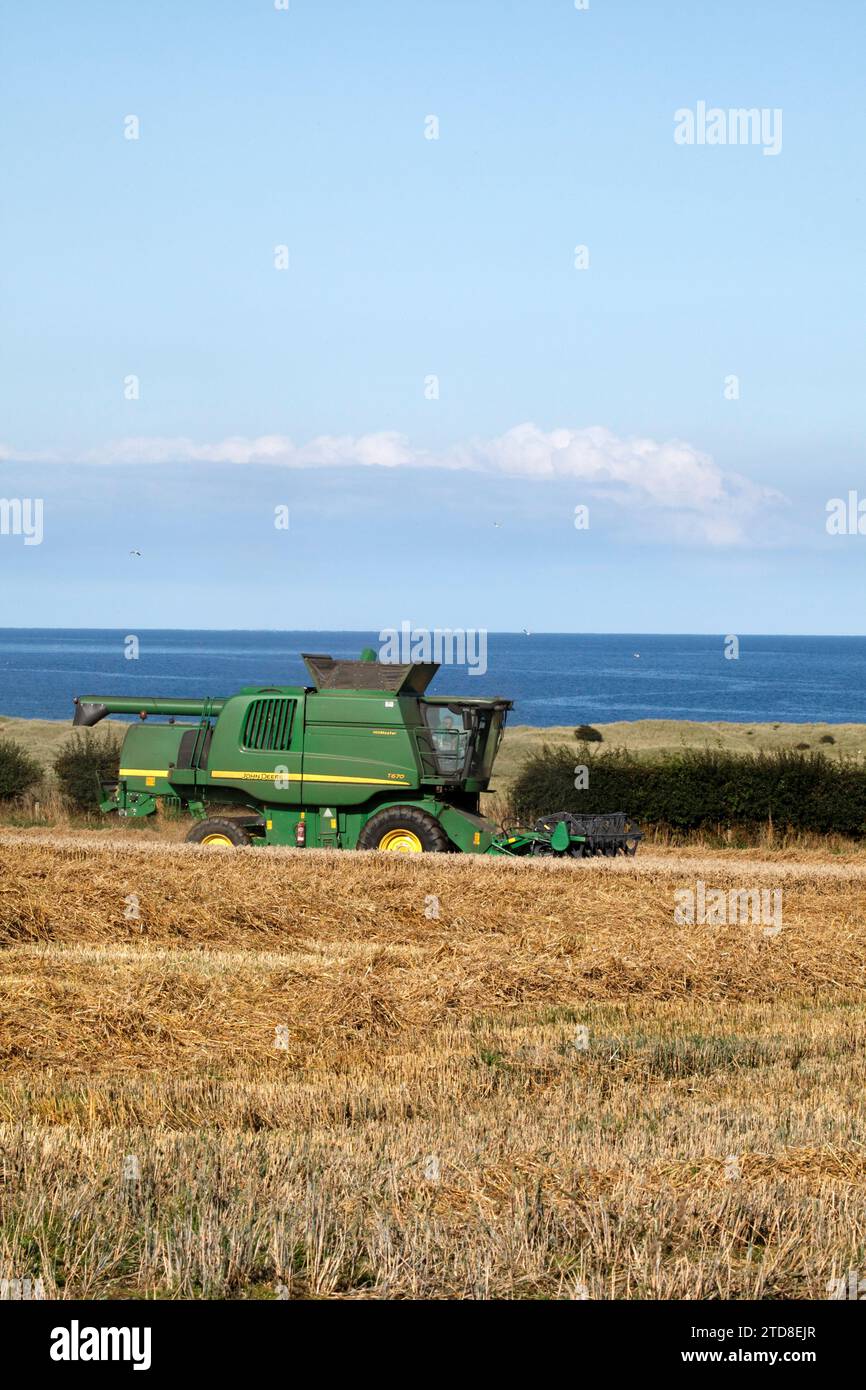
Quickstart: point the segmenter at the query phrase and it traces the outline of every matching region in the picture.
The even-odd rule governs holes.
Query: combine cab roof
[[[426,703],[432,705],[440,705],[450,707],[506,708],[504,709],[513,709],[513,700],[498,696],[485,697],[435,695],[426,697]]]

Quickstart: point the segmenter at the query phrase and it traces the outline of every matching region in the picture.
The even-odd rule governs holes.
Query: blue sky
[[[292,0],[286,12],[268,0],[5,5],[2,10],[0,140],[5,190],[0,242],[0,498],[43,498],[43,543],[0,533],[0,625],[379,628],[394,625],[608,631],[863,633],[865,535],[828,536],[826,501],[866,487],[863,442],[864,237],[862,64],[866,11],[858,1],[754,0],[595,0],[582,12],[569,0]],[[781,147],[674,143],[675,113],[699,105],[781,111]],[[275,507],[289,507],[289,530],[274,528]],[[574,528],[577,505],[589,507],[589,528]],[[575,246],[588,247],[588,269],[575,268]],[[139,139],[123,137],[129,115],[139,119]],[[277,246],[288,247],[288,270],[274,267]]]

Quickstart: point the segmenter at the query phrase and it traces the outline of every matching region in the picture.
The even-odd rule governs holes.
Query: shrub
[[[101,794],[100,781],[116,779],[118,775],[120,746],[112,734],[96,735],[90,730],[78,730],[54,760],[53,767],[62,791],[67,799],[77,810],[97,810]]]
[[[658,824],[686,830],[717,826],[758,826],[771,819],[779,827],[856,836],[866,835],[866,769],[850,760],[831,760],[821,753],[786,750],[740,754],[715,749],[687,750],[673,755],[638,758],[627,750],[606,748],[584,755],[589,774],[586,790],[575,789],[575,756],[572,748],[547,746],[526,761],[513,787],[514,809],[521,823],[528,824],[548,812],[564,810],[587,814],[623,811],[647,825]]]
[[[575,730],[575,738],[580,741],[585,742],[603,742],[603,736],[600,731],[592,726],[585,724],[581,724]]]
[[[819,737],[818,743],[825,744],[831,745],[835,744],[835,737],[831,734],[824,734]]]
[[[811,747],[808,742],[800,742],[794,745],[796,750],[807,750]]]
[[[15,739],[3,738],[0,741],[0,800],[7,800],[21,795],[30,787],[40,780],[43,771],[40,766]]]

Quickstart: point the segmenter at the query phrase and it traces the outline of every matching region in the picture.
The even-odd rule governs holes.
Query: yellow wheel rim
[[[378,850],[405,853],[422,853],[422,843],[415,833],[407,829],[394,829],[385,833],[378,844]]]
[[[230,849],[235,847],[229,837],[221,833],[215,833],[207,835],[199,842],[206,846],[222,849]]]

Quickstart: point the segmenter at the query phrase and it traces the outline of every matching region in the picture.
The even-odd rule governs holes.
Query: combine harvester
[[[110,714],[137,714],[141,723],[130,725],[123,743],[118,782],[103,784],[100,809],[127,818],[154,814],[159,802],[189,811],[198,821],[187,837],[190,842],[226,848],[256,844],[377,850],[404,853],[455,851],[499,855],[634,855],[641,834],[622,814],[578,818],[563,811],[544,818],[533,829],[502,832],[479,812],[480,793],[487,791],[511,700],[426,696],[437,663],[382,664],[368,648],[358,661],[303,655],[313,683],[308,687],[247,687],[227,699],[115,698],[88,696],[75,699],[74,725],[90,727]],[[209,815],[209,808],[226,808],[228,813]]]

